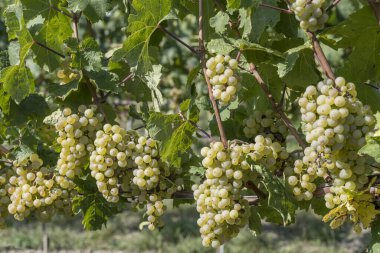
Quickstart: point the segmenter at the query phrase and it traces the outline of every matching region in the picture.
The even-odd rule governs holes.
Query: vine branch
[[[280,116],[280,117],[286,126],[302,148],[305,149],[307,146],[303,139],[301,137],[298,132],[289,119],[282,109],[279,106],[272,95],[267,86],[258,72],[255,65],[252,63],[250,63],[250,72],[255,78],[258,84],[262,90],[263,90],[267,97],[270,103],[273,108]]]
[[[326,8],[325,12],[329,12],[330,10],[338,5],[341,0],[335,0]]]
[[[335,80],[335,76],[329,63],[328,62],[326,57],[316,36],[314,33],[308,31],[307,34],[311,40],[315,57],[316,57],[323,70],[329,79]]]
[[[184,46],[191,51],[194,55],[199,56],[197,51],[191,46],[186,43],[175,34],[169,31],[163,27],[162,27],[159,23],[157,27],[172,38]]]
[[[199,17],[198,21],[199,27],[199,41],[200,55],[200,59],[204,76],[205,79],[207,84],[209,97],[212,104],[220,135],[220,138],[225,148],[227,148],[228,144],[224,129],[222,123],[218,106],[216,101],[213,96],[211,83],[210,82],[209,78],[206,74],[206,70],[205,49],[204,43],[203,22],[203,0],[199,0]]]
[[[378,20],[379,26],[380,24],[380,3],[377,3],[376,0],[368,0],[369,5],[372,7],[375,14]]]
[[[293,11],[286,9],[281,8],[276,6],[269,5],[264,3],[262,3],[258,5],[262,7],[268,8],[282,12],[282,13],[291,14],[293,13]]]
[[[33,40],[33,43],[53,53],[64,59],[65,57],[66,56],[53,49],[47,46],[42,43],[35,40]]]
[[[0,145],[0,154],[5,155],[9,153],[9,150],[5,147],[2,145]]]

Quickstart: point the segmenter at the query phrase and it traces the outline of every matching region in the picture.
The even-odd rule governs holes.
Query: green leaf
[[[79,13],[79,12],[83,12],[84,15],[93,23],[103,19],[105,16],[107,11],[111,9],[112,6],[109,0],[68,0],[68,7],[71,11]]]
[[[107,223],[108,219],[116,214],[120,211],[117,205],[106,201],[99,192],[96,186],[95,180],[91,176],[87,176],[83,178],[75,178],[76,190],[81,194],[73,199],[73,211],[76,213],[83,212],[83,219],[82,224],[86,230],[97,230],[102,228]]]
[[[3,82],[3,87],[4,91],[8,93],[16,103],[20,103],[24,98],[34,91],[34,79],[29,69],[24,66],[19,66],[11,66],[5,69],[1,73],[0,82]]]
[[[207,50],[210,51],[214,50],[217,53],[224,54],[228,54],[231,52],[235,49],[232,45],[228,43],[223,39],[214,39],[207,43]]]
[[[22,5],[23,9],[23,15],[26,22],[27,22],[33,19],[39,15],[43,16],[41,17],[43,18],[47,18],[51,13],[52,12],[57,12],[50,7],[55,6],[56,8],[59,1],[57,0],[21,0]]]
[[[192,144],[192,136],[195,131],[195,127],[187,121],[183,121],[179,115],[166,115],[156,112],[152,112],[149,117],[146,128],[147,128],[150,135],[157,140],[161,142],[160,149],[160,153],[161,157],[164,161],[168,161],[172,166],[179,167],[181,164],[181,155],[185,153],[190,147]]]
[[[89,78],[95,82],[97,87],[101,90],[106,91],[108,91],[117,92],[118,90],[117,76],[116,75],[112,73],[102,69],[103,70],[92,71],[88,72],[88,74]]]
[[[72,67],[80,69],[84,69],[87,71],[94,71],[102,69],[102,62],[103,54],[97,42],[91,37],[88,37],[81,41],[79,45],[75,39],[70,39],[66,41],[73,52],[73,56]]]
[[[42,122],[43,118],[49,113],[49,109],[48,105],[43,97],[37,94],[31,94],[23,100],[21,102],[19,105],[11,101],[9,109],[9,124],[14,126],[18,126],[22,125],[26,123],[30,120],[37,120]]]
[[[17,38],[17,33],[21,30],[22,26],[21,27],[22,21],[22,9],[21,5],[17,4],[11,4],[13,5],[8,5],[4,12],[4,20],[7,28],[8,38],[10,40]]]
[[[205,173],[205,169],[204,167],[190,166],[190,169],[188,171],[190,174],[195,175],[203,176]]]
[[[147,86],[151,91],[151,95],[155,110],[160,112],[160,106],[163,102],[163,97],[161,92],[159,88],[158,87],[161,81],[162,72],[161,74],[162,66],[160,65],[153,65],[153,70],[148,72],[145,76],[144,79]]]
[[[314,58],[313,52],[308,43],[291,49],[286,52],[286,61],[277,63],[278,73],[279,77],[286,83],[288,87],[298,90],[303,90],[306,86],[311,84],[316,83],[320,80],[318,73],[315,67]]]
[[[65,40],[72,36],[71,22],[70,18],[60,13],[51,11],[41,27],[38,32],[32,35],[33,39],[58,52],[63,54],[63,45]],[[49,70],[53,70],[59,67],[60,62],[61,58],[56,54],[46,49],[35,43],[33,43],[32,49],[36,57],[37,63],[41,66],[47,66]]]
[[[57,97],[62,99],[63,100],[73,91],[78,91],[79,81],[78,79],[75,79],[69,82],[70,83],[60,85],[58,84],[54,84],[47,86],[47,89],[49,93],[52,97]]]
[[[132,5],[135,14],[129,14],[127,31],[129,34],[123,45],[123,47],[115,52],[112,61],[119,61],[123,58],[126,58],[131,67],[137,67],[137,72],[145,72],[150,70],[152,65],[149,54],[149,45],[151,37],[159,24],[163,21],[169,18],[169,14],[172,4],[172,0],[142,0],[138,1],[133,1]]]
[[[372,157],[378,162],[380,162],[380,144],[379,142],[374,140],[370,140],[366,145],[362,147],[359,151],[360,154],[366,154]]]
[[[380,27],[371,7],[366,6],[355,12],[346,20],[337,25],[325,30],[320,38],[326,44],[335,48],[351,48],[351,54],[345,59],[343,67],[339,68],[336,72],[338,76],[343,76],[348,80],[357,83],[365,82],[368,80],[373,80],[378,81],[380,78]]]
[[[264,47],[258,44],[249,42],[243,39],[239,39],[234,42],[234,45],[242,51],[252,51],[263,52],[267,54],[273,55],[282,58],[284,58],[283,54],[280,52],[279,51]]]
[[[379,217],[372,223],[371,228],[371,242],[368,251],[370,253],[380,253],[380,221]]]
[[[261,233],[261,229],[262,225],[261,224],[261,220],[257,207],[253,206],[251,207],[250,208],[249,224],[248,226],[251,233],[255,236],[259,235]]]
[[[279,11],[268,8],[259,8],[261,9],[256,9],[254,13],[253,14],[251,21],[252,25],[252,32],[250,36],[250,40],[253,42],[258,42],[262,34],[267,27],[274,27],[280,20],[280,13]],[[275,6],[277,5],[277,1],[275,0],[266,0],[268,1],[263,1],[267,4]]]
[[[370,105],[373,112],[380,112],[380,102],[379,104],[380,96],[380,90],[366,84],[362,83],[356,83],[356,89],[358,94],[357,95],[360,100],[363,104]],[[346,79],[348,81],[352,81],[347,79]]]
[[[226,26],[227,26],[229,21],[229,17],[227,13],[220,11],[217,14],[209,20],[210,24],[210,26],[214,28],[217,33],[223,34],[226,30]]]
[[[178,168],[181,164],[181,160],[180,155],[184,154],[191,146],[193,141],[192,136],[196,129],[193,125],[186,121],[177,128],[174,131],[169,139],[162,142],[161,153],[161,157],[166,161],[170,162],[170,164]]]
[[[280,178],[275,176],[269,171],[265,168],[258,166],[254,166],[255,169],[262,177],[261,183],[263,184],[267,191],[269,195],[266,201],[267,206],[277,211],[282,218],[282,224],[286,225],[295,221],[295,212],[297,208],[295,204],[296,200],[294,198],[292,194],[288,189],[285,184],[286,180],[284,178]]]

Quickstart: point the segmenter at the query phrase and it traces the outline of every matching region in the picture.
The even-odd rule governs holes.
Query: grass
[[[68,219],[58,218],[46,225],[50,241],[49,250],[85,250],[89,249],[134,252],[181,253],[215,252],[215,250],[202,248],[196,223],[197,215],[193,206],[185,206],[179,209],[171,210],[164,217],[166,225],[164,229],[152,232],[139,230],[140,215],[135,213],[127,212],[118,215],[111,219],[107,227],[99,231],[83,231],[79,218]],[[225,244],[225,253],[245,252],[266,253],[290,253],[294,252],[311,253],[350,253],[363,252],[370,239],[368,231],[358,235],[352,233],[350,227],[346,226],[338,230],[333,231],[317,217],[310,213],[300,213],[296,223],[286,228],[281,226],[264,223],[262,234],[254,237],[248,229],[243,229],[237,238]],[[34,222],[16,224],[12,227],[4,230],[0,230],[0,249],[3,253],[5,249],[41,249],[42,224]]]

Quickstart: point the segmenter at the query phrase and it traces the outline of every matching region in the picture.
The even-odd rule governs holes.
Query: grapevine
[[[47,222],[55,215],[82,215],[84,228],[93,230],[103,228],[110,218],[120,212],[143,211],[140,227],[152,230],[163,228],[165,211],[185,203],[192,204],[198,215],[199,232],[203,246],[219,248],[237,236],[247,226],[255,235],[261,231],[262,221],[286,225],[295,221],[299,210],[310,206],[333,230],[347,223],[357,233],[369,228],[378,235],[380,146],[379,79],[378,38],[380,5],[372,0],[355,5],[343,1],[307,0],[274,1],[250,5],[242,1],[209,1],[137,0],[111,6],[101,1],[76,4],[72,1],[21,1],[0,3],[4,13],[0,18],[0,26],[6,28],[0,38],[0,228],[35,219]]]

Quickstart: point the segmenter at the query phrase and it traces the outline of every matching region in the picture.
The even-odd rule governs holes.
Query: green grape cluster
[[[251,165],[249,159],[255,163],[271,169],[275,168],[278,160],[287,158],[288,154],[285,154],[283,149],[280,143],[274,142],[268,137],[258,135],[255,139],[255,143],[249,144],[231,144],[228,150],[225,150],[221,142],[210,143],[210,147],[205,147],[201,149],[201,154],[204,158],[201,163],[206,169],[206,179],[201,185],[193,185],[194,197],[197,202],[197,210],[200,214],[198,221],[202,238],[202,242],[204,246],[218,247],[226,241],[236,236],[241,228],[246,225],[249,214],[249,207],[248,203],[242,196],[242,192],[246,184],[252,177]]]
[[[150,230],[154,230],[157,226],[161,225],[160,218],[163,214],[166,207],[163,202],[163,199],[172,197],[173,193],[180,189],[179,184],[180,179],[174,182],[169,178],[177,172],[166,163],[159,160],[158,143],[153,139],[140,136],[136,141],[132,157],[133,161],[133,169],[132,174],[127,175],[132,182],[132,192],[137,190],[138,194],[137,194],[139,203],[146,203],[146,209],[147,219],[149,223],[148,228]]]
[[[243,120],[243,124],[244,126],[243,131],[245,136],[250,139],[254,138],[258,135],[261,135],[265,137],[269,137],[272,141],[276,141],[284,143],[288,134],[288,130],[287,128],[279,117],[273,110],[267,110],[264,112],[259,110],[255,110],[249,117]]]
[[[7,208],[10,202],[10,193],[8,193],[13,191],[8,189],[12,188],[12,186],[9,182],[9,178],[13,176],[14,176],[14,171],[9,167],[4,165],[4,166],[0,165],[0,228],[1,228],[6,225],[5,224],[5,220],[9,213]]]
[[[102,128],[102,122],[104,118],[104,115],[100,113],[96,113],[96,106],[92,105],[88,107],[82,105],[78,107],[78,114],[74,114],[70,108],[65,108],[63,111],[63,116],[60,118],[55,126],[59,136],[56,141],[62,146],[59,160],[58,158],[57,167],[58,171],[61,176],[59,182],[64,189],[70,189],[74,187],[72,180],[74,177],[80,175],[83,167],[86,162],[89,153],[95,149],[93,142],[95,138],[96,131]],[[68,179],[70,180],[64,180],[64,178]]]
[[[36,216],[44,220],[48,219],[58,210],[62,210],[67,213],[71,213],[70,193],[66,190],[61,188],[57,182],[55,181],[53,173],[47,167],[43,167],[43,161],[39,158],[37,154],[33,154],[21,161],[17,160],[13,162],[13,167],[15,175],[9,178],[9,183],[13,186],[8,189],[10,196],[10,202],[8,206],[8,212],[13,215],[16,220],[23,220],[33,212],[31,211],[35,211]]]
[[[126,169],[132,167],[132,162],[131,157],[135,146],[135,142],[125,129],[122,128],[118,125],[105,124],[102,130],[98,130],[96,133],[96,138],[94,142],[95,149],[92,152],[90,158],[90,163],[89,167],[91,170],[91,174],[96,180],[97,187],[107,201],[112,202],[119,202],[119,178],[124,174]]]
[[[359,149],[365,145],[366,141],[365,136],[370,134],[374,127],[375,121],[370,108],[362,104],[357,98],[356,88],[354,84],[346,81],[342,77],[338,77],[334,81],[329,79],[322,82],[318,83],[317,87],[313,86],[307,87],[305,92],[299,101],[306,140],[311,145],[304,150],[304,155],[302,159],[295,162],[294,175],[289,177],[288,181],[298,199],[310,200],[316,188],[315,180],[319,178],[332,178],[332,185],[330,188],[330,193],[325,194],[326,207],[331,209],[342,203],[346,203],[354,197],[355,193],[363,189],[368,180],[368,176],[372,171],[371,167],[366,164],[366,157],[358,154]]]
[[[213,88],[213,95],[216,100],[220,100],[221,104],[226,104],[235,98],[236,93],[239,88],[239,79],[236,73],[238,66],[237,60],[233,59],[228,55],[223,55],[219,54],[214,57],[209,58],[206,63],[207,70],[206,71],[206,75],[210,78],[210,82]]]
[[[107,201],[112,202],[118,202],[121,196],[128,198],[133,205],[137,207],[146,207],[146,211],[147,219],[149,223],[148,228],[153,231],[157,226],[161,224],[160,219],[164,212],[165,207],[163,201],[164,198],[171,198],[173,193],[177,190],[179,182],[172,182],[169,178],[176,173],[167,164],[159,160],[158,143],[153,139],[140,136],[135,131],[127,131],[118,125],[105,124],[102,130],[97,130],[94,142],[94,149],[91,153],[90,158],[90,165],[91,175],[95,178],[98,189]]]
[[[300,25],[302,29],[314,32],[318,30],[323,29],[324,25],[328,19],[328,15],[324,11],[323,6],[326,0],[311,0],[313,1],[305,0],[291,0],[291,10],[295,12],[296,19],[300,21]]]

